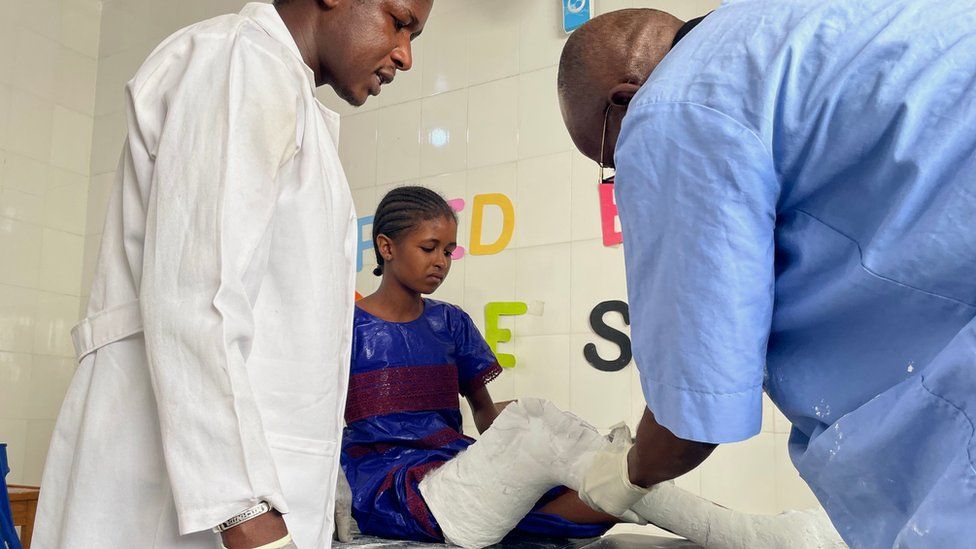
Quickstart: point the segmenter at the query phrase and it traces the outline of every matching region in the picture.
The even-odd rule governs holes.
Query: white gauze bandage
[[[679,535],[707,549],[777,549],[781,548],[800,549],[841,549],[847,547],[824,513],[819,510],[789,511],[776,515],[759,515],[740,512],[725,508],[677,487],[671,481],[657,485],[639,502],[630,508],[650,523]]]
[[[485,547],[496,543],[509,533],[547,491],[557,486],[565,486],[578,491],[584,473],[597,453],[610,443],[591,426],[572,414],[562,411],[547,400],[523,398],[507,407],[476,443],[423,479],[418,487],[429,509],[438,522],[448,542],[468,549]]]

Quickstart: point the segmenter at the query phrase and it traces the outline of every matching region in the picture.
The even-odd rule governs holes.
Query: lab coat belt
[[[139,300],[137,299],[98,312],[82,320],[71,331],[71,336],[79,362],[87,355],[107,345],[143,331]]]

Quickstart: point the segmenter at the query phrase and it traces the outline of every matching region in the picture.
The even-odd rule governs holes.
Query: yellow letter
[[[503,250],[510,242],[514,232],[515,216],[513,204],[509,198],[503,194],[497,193],[477,195],[474,198],[472,224],[469,252],[473,255],[489,255],[496,254]],[[483,215],[485,206],[490,204],[500,208],[503,215],[503,227],[499,238],[493,244],[485,244],[481,242],[483,226]]]

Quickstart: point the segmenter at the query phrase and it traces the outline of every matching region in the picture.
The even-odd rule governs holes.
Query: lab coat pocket
[[[309,439],[271,432],[266,435],[276,467],[283,494],[290,510],[285,519],[298,547],[322,547],[331,529],[332,519],[330,509],[334,496],[337,441]]]

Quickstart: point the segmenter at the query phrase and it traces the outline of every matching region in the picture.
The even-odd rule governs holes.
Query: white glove
[[[334,517],[335,527],[334,538],[340,542],[345,543],[351,542],[354,538],[352,533],[354,521],[351,514],[352,495],[350,486],[344,471],[340,468],[338,475],[336,490]]]
[[[633,445],[627,436],[614,436],[611,444],[597,454],[584,476],[579,494],[580,498],[592,508],[621,518],[627,521],[632,521],[634,513],[630,511],[631,507],[645,496],[650,490],[632,484],[629,479],[628,466],[628,454]]]

